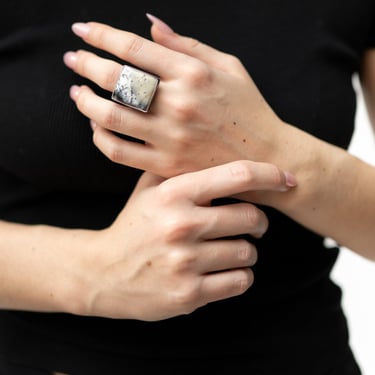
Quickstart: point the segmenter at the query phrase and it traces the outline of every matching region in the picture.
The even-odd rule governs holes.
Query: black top
[[[110,163],[94,146],[88,120],[79,114],[68,95],[70,85],[84,82],[62,64],[64,51],[87,47],[69,30],[74,21],[101,21],[149,37],[149,23],[144,14],[149,12],[164,19],[178,32],[195,37],[219,49],[237,55],[245,65],[267,101],[282,119],[340,147],[348,147],[352,133],[355,109],[355,94],[352,87],[352,74],[358,70],[364,49],[375,44],[375,3],[371,0],[287,0],[216,2],[210,5],[199,2],[156,1],[131,2],[84,0],[73,2],[4,0],[0,6],[0,218],[22,223],[42,223],[66,227],[101,228],[109,226],[126,201],[141,171]],[[0,356],[19,363],[76,374],[118,374],[167,373],[162,363],[193,368],[207,366],[208,373],[219,374],[219,369],[213,370],[215,363],[226,374],[225,362],[232,371],[245,369],[251,374],[327,374],[349,353],[346,323],[340,306],[341,292],[328,277],[337,256],[337,249],[325,249],[323,239],[272,209],[266,209],[270,222],[269,232],[257,243],[259,258],[255,270],[255,285],[244,295],[202,307],[190,315],[152,323],[137,321],[79,317],[66,314],[46,314],[4,311],[0,313]]]

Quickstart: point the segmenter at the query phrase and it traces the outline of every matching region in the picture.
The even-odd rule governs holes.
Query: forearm
[[[78,312],[82,309],[80,296],[87,286],[87,280],[84,279],[82,255],[90,240],[88,231],[63,229],[45,226],[33,226],[9,223],[0,221],[0,308],[50,312]]]
[[[279,136],[278,143],[269,155],[270,161],[295,174],[298,181],[298,187],[284,195],[276,194],[268,194],[260,199],[266,203],[280,210],[298,222],[321,235],[333,238],[341,245],[349,248],[368,258],[375,260],[375,233],[373,229],[373,223],[375,223],[375,196],[374,192],[375,180],[375,169],[344,150],[322,141],[292,126],[286,125]],[[247,198],[251,198],[249,193]]]

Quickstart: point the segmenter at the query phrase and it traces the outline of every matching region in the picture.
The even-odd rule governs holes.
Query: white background
[[[363,375],[375,375],[375,263],[369,261],[359,256],[347,249],[342,249],[340,256],[332,274],[333,280],[343,288],[343,304],[348,320],[351,338],[351,343],[354,354],[363,372]],[[375,146],[374,135],[369,123],[357,79],[355,78],[354,83],[358,96],[358,108],[356,118],[356,128],[350,148],[350,152],[373,165],[375,165]],[[348,227],[350,231],[350,223]]]

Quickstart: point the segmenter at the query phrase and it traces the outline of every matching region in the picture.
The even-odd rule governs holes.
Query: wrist
[[[122,238],[122,236],[117,237],[114,233],[113,226],[109,228],[97,231],[90,231],[80,230],[74,236],[74,245],[77,249],[76,251],[79,255],[74,261],[68,278],[62,287],[66,296],[70,301],[65,306],[69,313],[86,316],[117,317],[116,313],[118,306],[114,305],[114,301],[119,299],[119,295],[114,291],[115,287],[111,274],[123,258],[123,247],[122,240],[119,244],[115,238]],[[121,318],[127,318],[127,312],[125,307],[121,305]],[[76,237],[79,237],[78,242]]]
[[[297,180],[297,187],[283,194],[271,193],[265,195],[265,200],[263,203],[286,213],[288,213],[298,204],[303,200],[310,200],[312,195],[316,194],[316,190],[317,186],[315,184],[320,182],[319,173],[318,169],[325,168],[324,156],[321,151],[324,149],[324,142],[301,130],[284,122],[276,137],[272,152],[270,152],[268,162],[275,164],[280,168],[293,174]]]
[[[79,229],[66,229],[42,226],[35,227],[36,237],[42,239],[39,243],[43,243],[44,247],[50,251],[45,255],[50,258],[50,276],[46,275],[47,280],[49,279],[48,299],[46,309],[50,306],[50,310],[78,315],[85,315],[87,310],[87,299],[94,277],[93,273],[96,256],[95,245],[97,234],[95,231]]]
[[[261,193],[257,202],[274,208],[293,218],[314,230],[320,226],[316,224],[322,221],[321,213],[330,206],[335,198],[330,192],[338,182],[344,183],[341,173],[347,168],[349,155],[346,151],[342,149],[317,138],[289,124],[285,125],[277,135],[278,141],[273,151],[269,156],[268,162],[275,164],[280,168],[293,174],[297,181],[297,186],[284,193],[273,192]],[[318,232],[322,233],[320,227]]]
[[[64,229],[45,225],[25,225],[0,221],[0,263],[2,267],[0,274],[0,308],[18,310],[45,312],[68,312],[73,313],[82,311],[82,304],[91,279],[90,266],[91,251],[90,246],[94,236],[92,231]]]
[[[286,171],[294,175],[297,181],[297,187],[293,188],[286,192],[275,192],[271,191],[263,192],[250,192],[242,194],[241,198],[256,203],[272,207],[289,215],[297,206],[313,200],[313,195],[319,193],[319,185],[322,180],[320,173],[320,169],[328,168],[325,158],[325,154],[330,152],[329,148],[334,146],[329,145],[322,141],[299,129],[280,120],[280,124],[275,124],[274,128],[275,130],[269,138],[269,142],[267,146],[262,149],[260,155],[256,155],[256,161],[263,161],[274,164],[282,170]]]

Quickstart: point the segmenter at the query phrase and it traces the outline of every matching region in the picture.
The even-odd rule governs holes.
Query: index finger
[[[281,170],[273,164],[256,162],[245,160],[240,160],[217,166],[203,170],[184,174],[173,178],[175,186],[185,197],[187,192],[191,200],[199,205],[206,204],[212,200],[218,198],[226,197],[249,191],[287,191],[292,187],[296,186],[296,179],[289,173]]]
[[[186,63],[186,59],[194,59],[179,52],[174,51],[167,48],[131,32],[120,30],[104,24],[92,22],[86,23],[75,23],[72,27],[73,32],[87,43],[95,47],[110,53],[131,64],[166,79],[180,76],[178,71],[178,66],[184,66]]]

